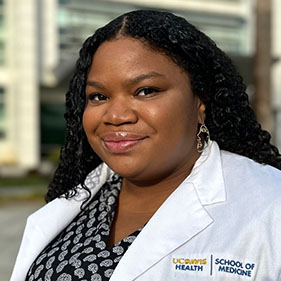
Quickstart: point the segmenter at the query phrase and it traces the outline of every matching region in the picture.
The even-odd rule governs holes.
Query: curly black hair
[[[281,159],[277,148],[270,144],[270,134],[266,131],[262,130],[260,124],[256,121],[254,113],[250,105],[241,76],[237,72],[231,61],[216,45],[213,41],[184,19],[168,12],[145,10],[137,10],[120,16],[98,30],[85,41],[79,55],[74,76],[70,84],[70,88],[66,95],[66,140],[61,150],[60,162],[45,198],[47,203],[63,194],[67,199],[76,193],[75,187],[80,184],[90,192],[84,184],[84,180],[89,172],[97,167],[102,161],[91,148],[82,127],[82,118],[85,105],[85,89],[88,72],[94,55],[97,49],[103,42],[113,40],[120,37],[130,37],[140,40],[153,49],[165,54],[186,71],[189,75],[193,92],[198,95],[206,107],[206,118],[205,123],[210,132],[211,139],[216,141],[221,149],[249,157],[257,162],[271,165],[281,170]]]

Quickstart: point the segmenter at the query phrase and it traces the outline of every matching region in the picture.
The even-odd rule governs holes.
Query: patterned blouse
[[[35,280],[42,281],[49,281],[53,280],[60,281],[70,281],[74,280],[93,281],[102,281],[109,280],[116,266],[128,248],[140,232],[141,228],[111,247],[106,246],[109,236],[111,223],[113,221],[118,198],[121,186],[121,178],[116,176],[109,182],[105,183],[101,189],[91,201],[74,219],[39,255],[32,264],[26,277],[26,281],[31,281]]]

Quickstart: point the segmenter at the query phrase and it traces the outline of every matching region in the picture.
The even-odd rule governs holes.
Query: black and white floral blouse
[[[39,255],[32,264],[26,278],[27,281],[31,281],[35,280],[42,281],[71,281],[75,280],[92,281],[100,281],[109,280],[116,266],[128,248],[142,229],[139,229],[110,248],[106,246],[109,236],[111,223],[113,221],[118,198],[121,186],[121,177],[114,176],[110,182],[106,182],[100,190],[87,206],[75,218]]]

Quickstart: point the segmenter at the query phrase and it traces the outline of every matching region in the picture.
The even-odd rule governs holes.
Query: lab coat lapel
[[[199,200],[194,187],[192,183],[184,183],[169,197],[154,215],[141,232],[120,261],[113,274],[110,281],[129,281],[133,280],[161,259],[181,245],[189,240],[205,228],[212,223],[212,219],[205,210]]]
[[[120,261],[113,274],[110,281],[132,281],[143,273],[163,258],[188,241],[205,229],[214,221],[203,206],[213,204],[224,202],[226,198],[224,184],[220,152],[218,145],[213,141],[209,148],[205,150],[195,164],[190,175],[186,179],[169,197],[158,210],[140,233],[124,255]]]

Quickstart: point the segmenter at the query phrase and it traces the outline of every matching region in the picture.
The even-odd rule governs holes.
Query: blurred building
[[[38,76],[39,78],[38,67],[39,60],[38,53],[38,30],[36,0],[19,1],[9,0],[1,0],[0,9],[0,46],[1,50],[0,61],[0,158],[1,170],[5,168],[20,170],[25,169],[32,169],[38,165],[39,161],[39,146],[40,142],[39,137],[39,94],[38,89],[39,85]]]
[[[163,9],[171,11],[186,18],[204,32],[208,34],[224,51],[230,55],[245,79],[246,83],[251,90],[252,79],[251,75],[252,65],[252,59],[255,47],[255,23],[254,8],[255,0],[153,0],[27,0],[23,1],[13,0],[0,0],[0,173],[12,171],[25,171],[38,168],[41,160],[41,156],[47,154],[53,146],[63,142],[64,134],[64,97],[78,53],[82,42],[98,28],[117,16],[128,11],[142,8]],[[277,61],[273,67],[273,106],[277,126],[276,129],[275,142],[281,149],[281,103],[280,82],[281,62]],[[273,24],[273,53],[275,58],[281,58],[281,20],[279,16],[281,12],[281,1],[273,0],[274,5]]]

